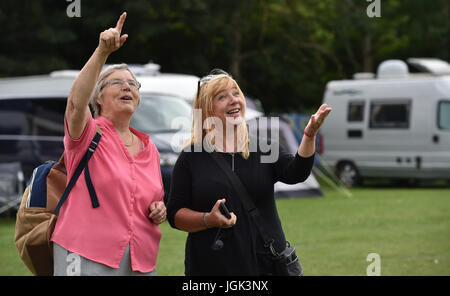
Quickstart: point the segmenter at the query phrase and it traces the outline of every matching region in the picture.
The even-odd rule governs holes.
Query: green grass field
[[[366,259],[369,253],[379,253],[381,264],[381,275],[450,275],[450,188],[415,188],[411,189],[401,188],[359,188],[351,190],[353,196],[350,198],[338,192],[322,186],[325,196],[321,198],[279,199],[277,205],[287,239],[296,247],[305,275],[366,275],[366,269],[370,263]],[[184,275],[184,248],[186,233],[172,229],[166,222],[161,225],[162,237],[157,267],[159,275]],[[31,275],[19,259],[13,243],[14,229],[14,219],[3,217],[0,221],[0,275]]]

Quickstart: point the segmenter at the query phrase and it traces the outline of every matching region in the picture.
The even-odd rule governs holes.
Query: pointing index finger
[[[120,34],[122,30],[123,25],[125,21],[127,14],[125,11],[120,17],[118,21],[117,20],[116,28],[119,33]]]

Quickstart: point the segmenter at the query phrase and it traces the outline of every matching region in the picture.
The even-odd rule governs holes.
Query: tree
[[[251,0],[242,1],[218,0],[213,1],[195,0],[185,0],[81,1],[81,17],[67,17],[66,9],[70,2],[45,0],[38,1],[2,0],[0,4],[0,24],[2,39],[0,46],[0,76],[15,76],[46,73],[55,70],[71,68],[80,70],[97,45],[99,33],[115,24],[118,15],[127,10],[128,15],[124,30],[130,36],[122,49],[110,56],[108,63],[147,63],[151,61],[161,64],[163,72],[175,72],[205,76],[212,68],[221,68],[231,73],[247,95],[260,99],[267,112],[310,112],[320,105],[326,83],[331,80],[349,78],[356,72],[367,71],[374,72],[381,61],[392,58],[431,57],[449,60],[449,4],[447,0],[436,0],[430,5],[429,0],[399,0],[381,1],[381,18],[369,18],[365,12],[370,2],[359,0]]]

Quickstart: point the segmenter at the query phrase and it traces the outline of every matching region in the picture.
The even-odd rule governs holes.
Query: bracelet
[[[316,135],[310,135],[305,131],[304,130],[304,135],[308,137],[309,138],[315,138]]]
[[[209,229],[210,228],[206,221],[206,218],[205,217],[207,213],[205,213],[207,212],[203,213],[203,219],[205,226]]]

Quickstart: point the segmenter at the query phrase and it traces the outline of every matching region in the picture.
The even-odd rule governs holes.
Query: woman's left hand
[[[320,127],[323,123],[325,119],[331,111],[332,109],[325,104],[322,104],[319,108],[316,113],[312,115],[306,127],[305,126],[305,131],[308,135],[312,135],[312,136],[316,135]]]
[[[148,216],[151,221],[156,224],[160,224],[166,220],[166,207],[163,201],[156,201],[151,203],[149,208],[150,212],[149,216]]]

